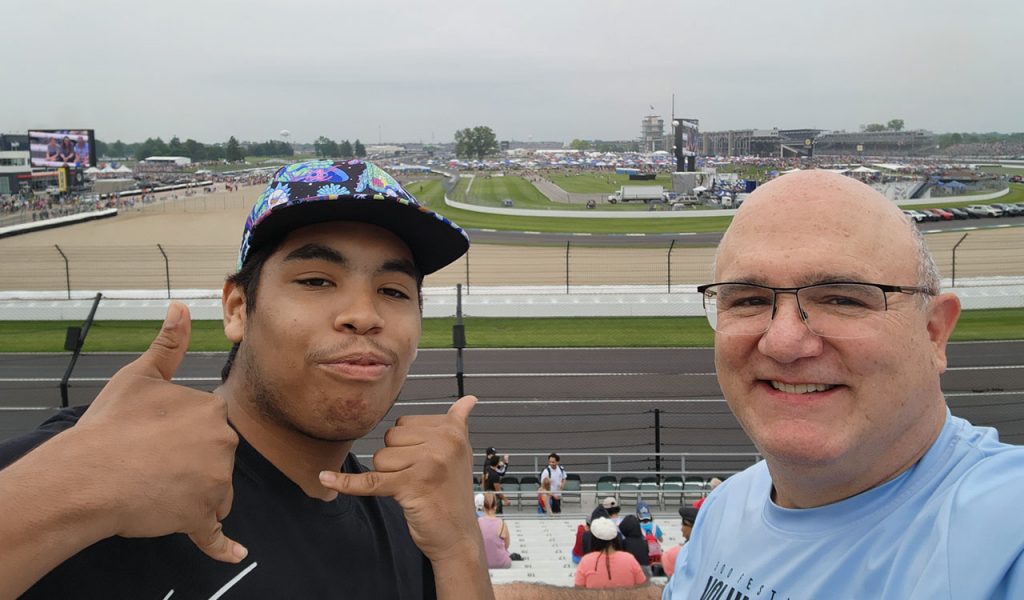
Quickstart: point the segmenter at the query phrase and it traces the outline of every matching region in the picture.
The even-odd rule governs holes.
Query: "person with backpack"
[[[553,452],[548,455],[548,466],[541,471],[539,478],[542,485],[547,482],[550,490],[549,501],[550,513],[555,514],[561,513],[561,493],[567,475],[564,469],[560,464],[560,458],[557,453]]]
[[[640,523],[635,515],[630,514],[626,516],[618,526],[622,536],[623,550],[633,555],[645,574],[645,578],[649,580],[652,574],[651,564],[647,542],[641,529]]]
[[[551,502],[550,489],[550,479],[545,479],[541,481],[538,489],[537,504],[537,514],[545,514],[549,516],[553,514]]]
[[[655,574],[662,569],[661,561],[663,552],[662,545],[663,539],[663,534],[660,526],[655,523],[654,519],[649,507],[646,503],[641,501],[637,503],[636,514],[639,521],[641,530],[643,534],[648,547],[648,552],[651,568]]]
[[[584,555],[577,567],[574,579],[575,588],[599,589],[604,588],[627,588],[642,584],[646,581],[643,570],[633,555],[623,550],[623,542],[615,523],[607,518],[602,517],[593,519],[591,523],[592,549]]]

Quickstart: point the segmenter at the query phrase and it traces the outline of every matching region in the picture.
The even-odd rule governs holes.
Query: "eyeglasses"
[[[801,319],[811,332],[819,336],[833,338],[860,338],[873,336],[881,330],[882,321],[879,317],[888,310],[887,293],[936,295],[934,291],[925,288],[856,282],[833,282],[789,288],[776,288],[753,284],[724,282],[700,286],[696,290],[703,295],[703,303],[708,321],[716,332],[728,335],[760,335],[768,330],[777,311],[777,298],[779,294],[794,294]]]

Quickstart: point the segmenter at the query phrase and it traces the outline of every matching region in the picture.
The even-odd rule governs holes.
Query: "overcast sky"
[[[635,139],[639,136],[641,117],[652,112],[670,118],[674,92],[676,116],[699,118],[702,130],[779,127],[857,130],[860,124],[903,118],[907,127],[937,131],[1024,131],[1024,54],[1020,41],[1024,12],[1023,0],[862,0],[854,3],[829,0],[622,0],[387,0],[355,2],[328,0],[20,1],[1,1],[0,132],[22,132],[30,128],[94,128],[102,141],[139,141],[151,135],[203,141],[279,139],[280,130],[290,130],[292,140],[309,143],[319,136],[365,141],[451,141],[457,128],[490,125],[501,140]]]

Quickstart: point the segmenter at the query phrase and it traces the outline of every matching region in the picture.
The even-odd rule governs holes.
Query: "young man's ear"
[[[222,305],[225,335],[234,345],[241,342],[244,334],[247,310],[245,291],[242,287],[233,282],[228,281],[224,285],[222,293]]]

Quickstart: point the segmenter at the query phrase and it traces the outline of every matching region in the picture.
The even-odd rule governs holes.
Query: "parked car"
[[[912,210],[902,210],[903,214],[914,221],[916,223],[920,223],[925,221],[926,219],[925,215],[924,215],[918,211]]]
[[[1001,204],[994,204],[991,206],[1002,210],[1004,216],[1019,216],[1024,213],[1016,204]]]
[[[979,207],[971,205],[963,208],[963,210],[967,212],[971,218],[979,218],[987,216],[987,212]]]
[[[929,209],[925,209],[926,211],[937,216],[939,220],[953,220],[953,214],[945,209],[937,208],[931,208]]]
[[[944,209],[953,214],[953,219],[966,219],[970,218],[969,213],[963,209],[959,208],[952,207]]]
[[[999,217],[1003,215],[1003,211],[1000,209],[993,206],[985,205],[972,205],[967,208],[971,209],[975,209],[982,212],[983,216],[990,217]]]

